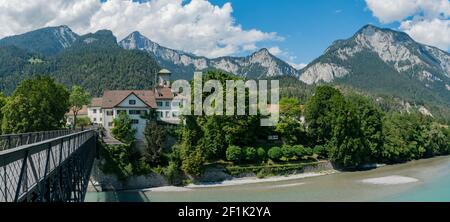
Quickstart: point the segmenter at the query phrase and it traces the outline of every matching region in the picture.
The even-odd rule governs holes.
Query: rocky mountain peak
[[[259,50],[256,52],[252,54],[254,55],[260,55],[269,56],[271,55],[270,51],[266,48],[263,48]]]
[[[118,43],[120,46],[126,49],[137,49],[148,52],[154,55],[159,62],[163,66],[172,70],[175,72],[179,72],[189,79],[195,70],[218,69],[228,72],[247,77],[258,77],[285,75],[295,76],[299,73],[293,67],[272,55],[267,48],[263,48],[256,52],[246,57],[231,57],[209,58],[198,56],[178,50],[168,48],[160,45],[152,41],[138,32],[134,32]]]
[[[56,54],[69,47],[77,40],[79,36],[75,33],[66,25],[51,27],[47,27],[28,32],[14,36],[10,36],[0,40],[0,45],[15,46],[21,49],[40,54],[45,55],[52,55]]]
[[[408,34],[393,30],[381,28],[371,25],[366,25],[348,39],[336,41],[326,50],[324,54],[312,62],[300,72],[300,80],[308,84],[327,82],[345,83],[362,89],[384,93],[388,91],[396,95],[413,100],[420,94],[425,97],[434,97],[438,100],[449,101],[450,95],[448,87],[450,83],[450,54],[442,50],[415,42]]]
[[[275,56],[274,56],[270,53],[268,49],[264,48],[254,53],[250,56],[250,60],[252,60],[254,62],[262,62],[266,61],[266,62],[274,60]]]

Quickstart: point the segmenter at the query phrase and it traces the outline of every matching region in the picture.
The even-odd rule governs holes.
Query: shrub
[[[318,155],[319,158],[327,158],[328,156],[328,151],[327,147],[322,145],[319,145],[314,148],[313,153]]]
[[[91,121],[90,121],[89,117],[77,117],[76,126],[77,127],[79,128],[83,127],[83,128],[87,127],[91,125]]]
[[[176,180],[180,178],[180,172],[178,164],[175,162],[171,161],[168,166],[164,169],[164,174],[167,178],[170,184],[174,185],[178,185],[177,184]]]
[[[283,154],[281,148],[277,147],[272,147],[274,148],[269,149],[268,153],[268,157],[273,160],[280,160],[283,156]]]
[[[200,149],[197,148],[192,152],[188,154],[183,157],[183,163],[182,161],[181,169],[187,174],[191,176],[198,177],[203,173],[203,165],[205,161],[203,154]]]
[[[273,172],[272,174],[271,171],[266,168],[262,168],[256,175],[256,176],[258,179],[262,179],[270,176],[273,176]]]
[[[297,145],[293,146],[293,151],[297,157],[302,158],[304,155],[304,147],[301,145]]]
[[[127,145],[123,145],[113,146],[107,145],[101,142],[97,143],[100,147],[100,153],[101,157],[105,160],[100,166],[101,171],[106,174],[113,174],[117,176],[119,180],[124,181],[129,177],[133,175],[133,167],[130,161],[130,151],[131,147]]]
[[[135,175],[144,175],[148,174],[152,172],[152,169],[150,165],[142,158],[132,163],[135,163],[135,167],[134,172]]]
[[[257,157],[258,161],[265,161],[267,157],[267,154],[264,148],[258,148],[257,151]]]
[[[251,166],[247,167],[237,166],[232,166],[226,167],[226,170],[229,174],[234,176],[251,173],[257,175],[258,178],[261,178],[272,175],[285,175],[290,173],[302,171],[306,166],[317,166],[318,163],[300,163],[296,164],[279,164],[271,165]]]
[[[244,147],[243,153],[243,157],[246,162],[255,162],[257,159],[257,152],[255,148],[251,147],[246,147],[245,149]]]
[[[312,156],[314,153],[312,148],[307,147],[305,148],[304,149],[304,156]]]
[[[289,161],[289,160],[294,158],[296,157],[293,147],[288,145],[283,145],[282,149],[281,147],[282,157],[283,161]]]
[[[236,146],[229,146],[227,149],[226,154],[227,160],[237,163],[241,161],[242,159],[242,149],[240,147]]]

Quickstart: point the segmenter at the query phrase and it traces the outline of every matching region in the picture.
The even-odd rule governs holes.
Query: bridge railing
[[[39,132],[35,132],[16,134],[10,134],[0,135],[0,151],[10,149],[21,146],[35,143],[54,138],[59,137],[78,132],[82,131],[80,130],[66,129],[62,130],[47,131]]]
[[[0,151],[0,202],[36,201],[41,202],[64,201],[71,201],[80,202],[84,200],[84,196],[86,191],[93,162],[96,155],[96,149],[97,133],[93,129],[75,133],[11,149]]]

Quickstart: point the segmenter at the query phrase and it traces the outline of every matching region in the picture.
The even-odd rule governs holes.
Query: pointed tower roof
[[[171,72],[167,69],[163,69],[159,71],[158,74],[171,74]]]

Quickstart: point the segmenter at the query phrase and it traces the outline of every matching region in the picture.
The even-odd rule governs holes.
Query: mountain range
[[[118,43],[125,49],[136,49],[145,51],[153,55],[161,65],[172,70],[176,74],[178,78],[185,78],[190,79],[194,71],[198,70],[213,69],[218,69],[247,78],[261,78],[285,75],[294,76],[298,76],[298,71],[287,63],[274,56],[265,48],[258,51],[246,57],[222,57],[211,59],[204,57],[197,56],[177,50],[170,49],[152,41],[138,32],[134,32]]]
[[[93,95],[99,95],[106,89],[138,89],[152,86],[155,74],[159,68],[167,68],[173,72],[173,78],[190,79],[195,70],[219,69],[243,77],[252,79],[271,78],[280,78],[289,82],[289,87],[320,84],[331,84],[351,87],[374,95],[395,96],[417,105],[442,106],[450,107],[450,54],[437,48],[421,44],[415,41],[405,33],[368,25],[358,31],[348,39],[335,41],[322,55],[300,70],[294,68],[286,62],[273,55],[265,48],[244,57],[232,57],[208,58],[159,45],[137,31],[118,41],[111,31],[103,30],[85,35],[79,35],[66,26],[49,27],[14,36],[7,37],[0,40],[0,89],[9,95],[20,81],[28,76],[38,74],[49,74],[68,86],[75,84],[85,86]]]
[[[437,48],[418,43],[405,33],[376,27],[368,24],[349,39],[336,41],[326,50],[324,54],[306,66],[300,73],[300,80],[308,84],[313,84],[323,82],[330,82],[347,85],[381,94],[388,93],[419,102],[423,100],[433,100],[443,103],[450,104],[450,54]]]

